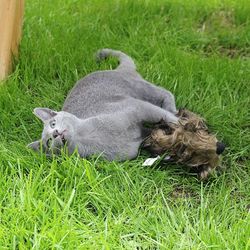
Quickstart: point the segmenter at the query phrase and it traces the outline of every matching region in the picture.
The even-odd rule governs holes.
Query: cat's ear
[[[35,151],[40,151],[41,143],[41,142],[42,141],[39,140],[35,141],[27,145],[27,147],[34,150]]]
[[[47,120],[51,119],[52,118],[57,115],[57,112],[52,110],[48,108],[35,108],[33,112],[36,116],[44,122]]]

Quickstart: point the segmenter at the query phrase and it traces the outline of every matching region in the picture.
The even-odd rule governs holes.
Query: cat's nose
[[[58,130],[54,130],[52,136],[53,134],[53,138],[54,138],[58,137],[59,133]]]
[[[216,152],[219,156],[222,152],[223,154],[223,150],[224,151],[226,146],[225,145],[225,144],[221,142],[217,142],[216,144],[217,150],[216,148]]]

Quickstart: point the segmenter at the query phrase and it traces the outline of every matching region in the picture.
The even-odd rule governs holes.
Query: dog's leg
[[[202,180],[206,180],[211,172],[212,172],[212,168],[207,166],[205,167],[202,168],[202,169],[198,174],[199,179]]]

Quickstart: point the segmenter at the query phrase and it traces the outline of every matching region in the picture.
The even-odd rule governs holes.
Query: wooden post
[[[24,0],[0,0],[0,81],[6,78],[6,76],[10,73],[12,65],[12,56],[17,56],[18,52],[18,45],[21,38],[21,32],[23,15],[24,7]]]

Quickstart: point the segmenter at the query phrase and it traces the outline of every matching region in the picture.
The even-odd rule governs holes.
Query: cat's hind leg
[[[154,105],[151,103],[139,100],[137,100],[137,109],[139,112],[139,116],[141,120],[145,122],[156,123],[161,122],[159,121],[164,120],[165,122],[178,123],[178,117],[174,114],[171,112],[155,105]]]
[[[174,95],[169,91],[161,87],[155,85],[145,80],[141,80],[141,85],[143,93],[143,98],[144,100],[162,108],[169,111],[174,114],[178,113],[177,112]]]

